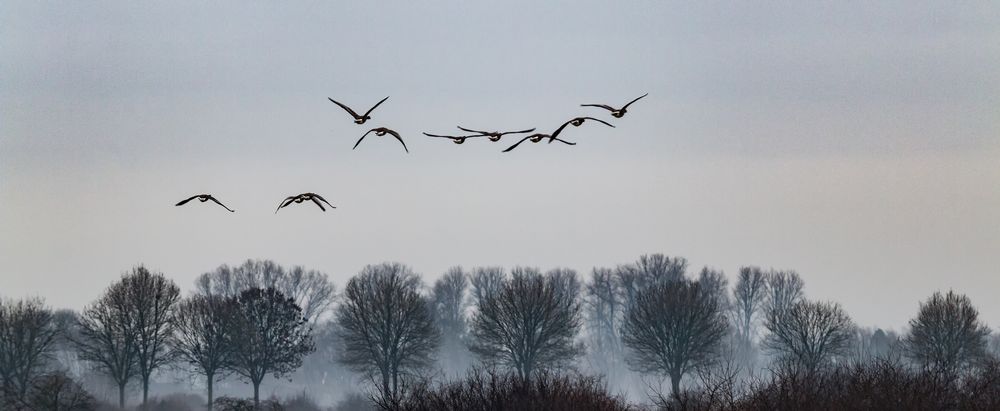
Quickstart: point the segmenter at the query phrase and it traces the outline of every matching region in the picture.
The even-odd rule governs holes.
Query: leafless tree
[[[723,308],[711,289],[697,282],[686,280],[660,283],[645,288],[637,293],[634,305],[627,310],[622,329],[623,342],[629,349],[629,364],[637,371],[670,376],[673,396],[679,395],[681,378],[693,370],[711,364],[718,356],[720,345],[727,332],[728,326]]]
[[[785,309],[772,311],[768,316],[765,326],[769,332],[764,341],[763,345],[789,364],[808,373],[813,373],[829,363],[832,358],[848,354],[853,340],[856,328],[849,317],[837,303],[800,301]]]
[[[99,299],[84,309],[79,318],[79,334],[73,341],[82,360],[92,363],[97,370],[108,375],[118,388],[119,396],[119,408],[125,408],[125,389],[130,380],[138,375],[139,370],[137,362],[138,348],[138,331],[134,317],[134,304],[128,291],[119,281],[109,287]]]
[[[453,267],[443,276],[435,282],[432,291],[432,300],[436,323],[441,335],[441,341],[439,349],[441,353],[438,357],[444,371],[455,374],[464,372],[467,364],[467,323],[465,314],[466,302],[466,292],[469,282],[467,276],[460,267]]]
[[[470,349],[488,364],[499,364],[512,368],[520,378],[529,378],[536,371],[564,366],[582,352],[582,346],[573,342],[582,324],[581,313],[582,308],[578,296],[579,282],[562,274],[542,275],[537,269],[515,268],[497,293],[485,295],[472,318],[472,340]]]
[[[474,300],[474,304],[478,307],[486,296],[494,295],[499,292],[506,277],[504,270],[500,267],[478,267],[472,270],[471,278],[472,292]]]
[[[241,265],[234,268],[224,264],[211,272],[203,274],[196,279],[196,289],[198,293],[206,295],[220,295],[226,297],[236,297],[243,291],[253,288],[274,288],[286,296],[293,299],[302,310],[310,325],[314,325],[330,312],[336,298],[336,289],[325,274],[314,270],[308,270],[298,265],[287,270],[272,260],[248,260]]]
[[[78,383],[68,376],[61,372],[55,372],[41,376],[33,381],[31,389],[25,402],[29,405],[27,409],[33,411],[92,411],[96,409],[96,400]]]
[[[344,293],[344,301],[338,308],[336,316],[343,345],[339,361],[350,368],[371,378],[378,393],[378,401],[385,406],[396,406],[402,398],[408,379],[433,363],[433,355],[439,344],[440,336],[435,327],[431,304],[419,291],[421,284],[419,278],[406,266],[396,263],[386,263],[378,265],[369,265],[347,283]]]
[[[228,368],[233,372],[253,385],[255,407],[260,407],[259,388],[264,377],[269,374],[277,378],[290,374],[301,366],[303,357],[315,350],[310,328],[300,309],[293,300],[274,288],[250,288],[240,293],[237,297],[228,299],[232,306],[226,310],[230,315],[227,321],[229,328],[225,344],[231,349]]]
[[[768,273],[768,287],[767,285],[768,296],[766,306],[767,315],[775,314],[779,314],[804,298],[803,287],[804,289],[804,283],[799,275],[793,271],[772,271]]]
[[[207,409],[212,410],[214,382],[224,376],[230,357],[231,348],[228,344],[230,328],[228,322],[232,315],[229,310],[235,306],[226,299],[217,295],[200,295],[196,294],[182,301],[178,307],[175,324],[176,331],[171,344],[176,356],[198,374],[205,376],[207,387]]]
[[[937,291],[928,301],[921,303],[918,315],[910,321],[910,333],[905,337],[904,346],[905,355],[922,367],[941,372],[953,373],[964,367],[975,364],[987,356],[987,338],[990,332],[987,326],[980,321],[978,311],[967,296],[950,291],[946,294]]]
[[[661,254],[641,255],[638,261],[632,264],[623,265],[616,268],[616,279],[626,307],[631,306],[634,302],[637,294],[645,288],[653,285],[683,280],[687,267],[687,261],[683,257],[671,258]]]
[[[733,302],[732,306],[733,324],[743,344],[749,346],[754,338],[757,321],[767,300],[768,293],[767,274],[758,267],[740,267],[738,278],[733,290]]]
[[[699,273],[697,280],[701,287],[713,297],[717,299],[721,308],[725,311],[729,311],[730,302],[728,294],[728,280],[723,272],[705,266]]]
[[[46,307],[40,298],[30,298],[16,301],[0,301],[0,389],[0,395],[9,396],[18,401],[24,400],[33,379],[39,375],[50,355],[57,338],[58,330],[53,322],[52,311]]]
[[[591,274],[591,280],[586,287],[585,308],[587,329],[590,342],[589,347],[591,357],[595,368],[610,374],[614,371],[622,354],[622,348],[619,336],[620,326],[624,310],[620,294],[617,288],[613,270],[606,268],[594,268]]]
[[[143,408],[147,404],[149,381],[152,373],[172,360],[168,342],[173,334],[173,318],[177,302],[180,300],[180,290],[175,284],[160,273],[155,273],[140,265],[122,277],[118,286],[123,288],[131,302],[130,315],[135,328],[136,364],[142,388],[142,400]]]

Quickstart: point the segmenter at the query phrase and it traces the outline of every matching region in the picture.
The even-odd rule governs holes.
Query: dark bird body
[[[530,133],[536,130],[534,128],[525,130],[504,132],[494,131],[490,132],[470,129],[459,126],[458,127],[460,130],[472,133],[476,133],[477,136],[484,136],[488,137],[490,141],[495,142],[500,140],[504,135],[511,134],[517,134]]]
[[[400,135],[396,131],[383,127],[377,127],[379,128],[374,128],[365,133],[356,143],[352,149],[355,149],[366,136],[374,131],[376,136],[383,136],[389,134],[396,138],[403,146],[405,151],[408,153],[408,149],[405,144]]]
[[[327,204],[332,209],[337,208],[331,204],[320,195],[313,193],[304,193],[297,195],[288,197],[281,202],[275,212],[276,213],[282,208],[283,208],[294,203],[302,203],[308,201],[314,202],[322,211],[326,211],[322,203]]]
[[[552,133],[549,142],[550,143],[556,139],[560,133],[564,130],[566,126],[571,125],[575,127],[578,127],[583,124],[586,120],[590,120],[599,122],[604,124],[610,127],[614,128],[614,126],[602,120],[597,119],[592,117],[576,117],[564,123]]]
[[[597,107],[605,109],[611,112],[611,115],[616,118],[621,118],[627,113],[627,109],[631,104],[648,95],[647,93],[633,100],[621,108],[620,109],[616,109],[610,106],[602,104],[583,104],[580,106],[591,107]]]
[[[441,138],[445,138],[450,139],[456,144],[464,144],[465,140],[469,138],[486,137],[486,135],[478,135],[456,136],[440,135],[432,134],[424,132],[423,134],[429,137]]]
[[[525,141],[530,141],[533,143],[537,143],[547,138],[564,143],[568,145],[574,145],[577,143],[570,142],[557,138],[552,135],[541,133],[537,133],[525,137],[513,145],[502,151],[504,152],[508,152],[512,150]]]
[[[363,124],[371,118],[369,114],[376,108],[390,97],[387,96],[372,107],[363,115],[359,115],[353,110],[349,107],[328,97],[330,101],[336,104],[346,111],[353,117],[356,124]]]
[[[231,212],[234,212],[235,210],[229,208],[220,202],[211,195],[209,194],[199,194],[201,195],[196,195],[179,202],[174,206],[181,206],[191,201],[192,200],[197,199],[201,202],[205,202],[210,200],[221,206]]]

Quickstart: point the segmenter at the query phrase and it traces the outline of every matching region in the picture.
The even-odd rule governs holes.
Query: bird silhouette
[[[337,208],[331,204],[320,195],[313,193],[305,193],[297,195],[288,197],[281,202],[275,212],[275,214],[282,208],[283,208],[294,203],[302,203],[308,201],[314,202],[324,213],[326,210],[321,203],[325,203],[332,209]]]
[[[330,101],[336,104],[346,111],[353,117],[356,124],[363,124],[372,117],[368,116],[372,111],[389,98],[388,96],[383,99],[370,108],[364,115],[359,115],[353,110],[349,107],[328,97]]]
[[[602,120],[597,119],[592,117],[576,117],[564,123],[551,134],[549,142],[550,143],[555,140],[558,135],[564,130],[567,125],[571,125],[575,127],[578,127],[583,124],[586,120],[590,120],[599,122],[604,124],[610,127],[614,128],[614,126]]]
[[[514,149],[519,145],[525,141],[530,141],[533,143],[537,143],[547,138],[564,143],[568,145],[576,145],[576,143],[567,141],[560,139],[548,134],[541,133],[537,133],[525,137],[513,145],[502,151],[504,152],[508,152]]]
[[[210,194],[199,194],[186,199],[177,203],[175,206],[181,206],[189,202],[194,199],[198,199],[201,202],[205,202],[210,200],[221,206],[231,212],[234,212],[235,210],[229,208],[220,202]]]
[[[503,132],[495,131],[489,132],[485,131],[475,130],[458,126],[460,130],[472,133],[476,133],[481,136],[485,136],[489,138],[490,141],[495,142],[500,140],[502,136],[509,134],[515,134],[530,133],[536,130],[535,128],[517,131],[513,131]]]
[[[583,104],[580,106],[589,107],[597,107],[605,109],[611,112],[611,115],[616,118],[620,118],[624,116],[627,112],[627,108],[633,103],[639,100],[648,95],[647,93],[633,100],[621,108],[620,109],[616,109],[610,106],[602,104]]]
[[[367,132],[357,141],[352,150],[356,148],[365,137],[370,133],[375,132],[376,136],[384,136],[385,134],[389,134],[396,138],[403,146],[405,151],[408,153],[408,150],[400,135],[396,131],[383,127],[379,127],[371,129]]]
[[[450,139],[456,144],[463,144],[467,138],[471,138],[484,137],[488,137],[485,135],[479,135],[457,136],[452,136],[431,134],[423,131],[423,134],[429,137],[444,138]]]

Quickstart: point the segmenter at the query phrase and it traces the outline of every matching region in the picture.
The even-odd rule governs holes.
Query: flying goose
[[[365,137],[370,133],[375,132],[375,136],[384,136],[385,134],[389,134],[396,138],[403,146],[405,151],[408,153],[408,150],[400,135],[396,131],[383,127],[378,127],[370,130],[363,135],[356,143],[352,150],[356,148]]]
[[[490,141],[495,142],[500,140],[502,136],[509,134],[516,134],[529,133],[533,132],[535,128],[517,131],[502,132],[496,131],[489,132],[470,129],[459,126],[458,127],[460,130],[472,133],[476,133],[481,136],[485,136],[489,138]]]
[[[229,208],[221,203],[210,194],[199,194],[186,199],[177,203],[175,206],[181,206],[185,204],[194,199],[198,199],[201,202],[205,202],[210,200],[221,206],[231,212],[234,212],[234,210]]]
[[[479,135],[457,136],[452,136],[431,134],[423,131],[423,134],[429,137],[443,138],[447,138],[452,140],[456,144],[463,144],[467,138],[471,138],[482,137],[486,137],[486,135]]]
[[[337,208],[331,204],[320,195],[313,193],[304,193],[297,195],[288,197],[281,202],[275,212],[275,214],[282,208],[283,208],[294,203],[302,203],[308,201],[314,202],[324,213],[326,210],[320,201],[327,204],[332,209]]]
[[[587,120],[591,120],[599,122],[604,124],[610,127],[614,128],[614,126],[602,120],[597,119],[592,117],[576,117],[562,124],[556,131],[551,134],[549,142],[550,143],[555,140],[558,135],[562,132],[567,125],[573,125],[574,127],[578,127],[583,124]]]
[[[580,106],[591,107],[597,107],[605,109],[611,112],[611,115],[616,118],[621,118],[627,113],[627,109],[631,104],[648,95],[648,92],[642,96],[638,97],[619,109],[616,109],[610,106],[602,104],[583,104]]]
[[[542,133],[537,133],[525,137],[502,152],[508,152],[512,150],[525,141],[529,140],[533,143],[537,143],[546,138],[564,143],[568,145],[575,145],[576,143],[567,141],[557,138],[553,135],[546,134]]]
[[[342,108],[354,117],[354,122],[357,124],[363,124],[372,117],[369,116],[369,114],[389,97],[387,96],[369,109],[365,114],[360,116],[353,110],[349,107],[328,97],[329,100]]]

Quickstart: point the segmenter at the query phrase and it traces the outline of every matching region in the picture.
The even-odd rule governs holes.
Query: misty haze
[[[551,1],[375,3],[167,2],[43,2],[14,0],[0,10],[0,411],[741,410],[1000,410],[1000,4],[890,1],[874,3],[781,2],[743,3]]]

